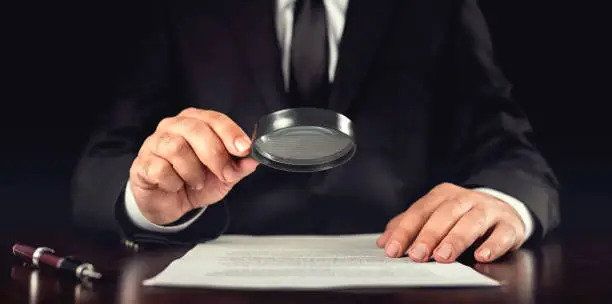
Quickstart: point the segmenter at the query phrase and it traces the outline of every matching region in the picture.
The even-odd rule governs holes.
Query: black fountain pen
[[[16,244],[12,247],[13,255],[14,255],[32,263],[35,266],[40,268],[42,263],[55,269],[72,275],[82,280],[99,279],[103,276],[99,272],[95,271],[94,266],[90,263],[80,261],[71,257],[59,257],[54,254],[54,250],[46,247],[40,247],[36,248],[21,244]]]

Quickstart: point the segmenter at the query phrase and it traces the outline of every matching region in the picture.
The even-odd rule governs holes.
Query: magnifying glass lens
[[[352,146],[353,142],[346,136],[335,131],[315,126],[300,126],[277,131],[263,136],[257,140],[254,144],[255,149],[261,154],[272,160],[290,165],[318,165],[326,163],[339,157],[339,155],[346,154],[348,149]]]
[[[257,125],[257,136],[253,143],[251,156],[267,166],[281,170],[299,172],[312,172],[326,170],[340,165],[348,161],[354,154],[356,147],[352,127],[348,118],[329,110],[306,108],[284,110],[273,113],[261,119]]]

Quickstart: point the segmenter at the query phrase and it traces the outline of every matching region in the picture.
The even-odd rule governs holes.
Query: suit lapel
[[[253,80],[261,94],[264,101],[271,112],[284,108],[284,89],[281,65],[281,55],[277,37],[275,20],[276,14],[275,0],[251,0],[247,1],[237,0],[225,0],[229,24],[248,63]],[[372,60],[380,41],[385,24],[389,19],[393,0],[350,0],[346,15],[345,28],[339,48],[339,54],[335,80],[330,97],[330,108],[341,113],[347,110],[355,96]]]
[[[227,14],[232,31],[237,38],[238,44],[248,63],[253,80],[261,94],[265,103],[271,112],[283,108],[284,90],[281,66],[281,56],[277,38],[275,21],[276,13],[275,0],[250,0],[246,1],[238,0],[231,1],[225,0],[227,7]]]
[[[383,30],[387,22],[390,18],[390,13],[393,6],[391,0],[350,0],[346,15],[345,27],[339,49],[338,61],[336,75],[330,97],[330,108],[341,113],[345,112],[354,98],[369,67],[376,49],[379,45]]]

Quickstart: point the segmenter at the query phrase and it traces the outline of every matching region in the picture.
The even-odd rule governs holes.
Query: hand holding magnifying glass
[[[221,201],[238,182],[253,172],[260,163],[275,169],[294,172],[312,172],[330,169],[350,161],[356,150],[352,122],[345,116],[330,110],[314,108],[297,108],[278,111],[262,117],[257,123],[251,141],[240,127],[227,116],[218,112],[195,109],[187,109],[176,116],[162,120],[154,133],[146,139],[130,169],[129,187],[143,215],[154,224],[163,225],[176,221],[189,211]]]

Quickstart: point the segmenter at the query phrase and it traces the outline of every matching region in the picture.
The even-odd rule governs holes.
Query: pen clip
[[[32,257],[32,262],[36,267],[40,267],[39,264],[40,258],[42,254],[46,252],[48,253],[52,253],[56,252],[52,249],[47,247],[39,247],[33,252]]]

